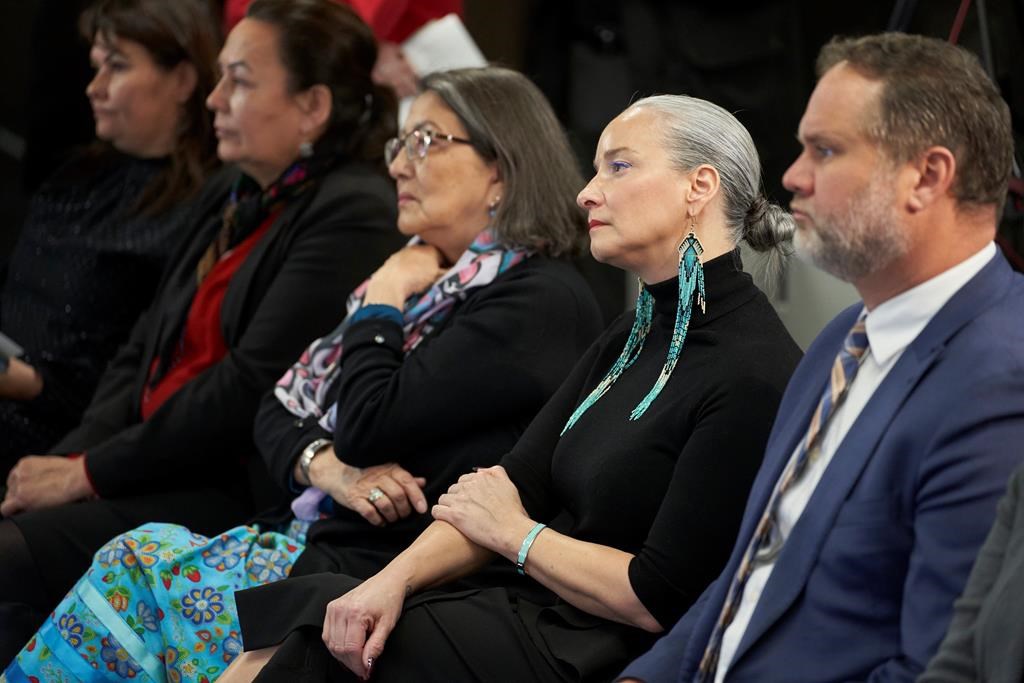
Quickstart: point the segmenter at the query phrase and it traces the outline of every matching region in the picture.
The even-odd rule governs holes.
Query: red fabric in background
[[[403,41],[428,21],[453,13],[463,16],[463,0],[338,0],[347,2],[370,26],[379,40],[399,43]],[[226,0],[224,4],[224,32],[228,32],[242,19],[251,0]]]
[[[143,393],[140,409],[143,420],[147,420],[161,405],[186,384],[210,367],[222,360],[228,351],[220,328],[220,311],[227,288],[234,274],[275,220],[280,210],[270,214],[259,227],[232,250],[221,257],[198,287],[187,317],[179,348],[167,373],[154,387],[146,387]],[[148,373],[151,378],[159,363],[160,358],[155,358]]]

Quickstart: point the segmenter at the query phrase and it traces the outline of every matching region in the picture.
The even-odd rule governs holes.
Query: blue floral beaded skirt
[[[178,683],[182,681],[215,681],[243,649],[233,592],[286,578],[303,547],[308,523],[294,522],[286,533],[262,532],[256,526],[240,526],[211,539],[191,532],[182,526],[151,523],[115,538],[97,552],[90,568],[3,673],[9,683],[127,680]]]

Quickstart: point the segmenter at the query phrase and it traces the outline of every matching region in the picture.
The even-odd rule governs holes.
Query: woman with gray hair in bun
[[[588,213],[591,250],[596,259],[636,273],[642,281],[636,309],[621,316],[595,343],[500,464],[464,474],[432,508],[433,523],[388,566],[364,582],[338,573],[305,576],[235,594],[246,649],[221,680],[343,680],[420,681],[607,681],[681,616],[726,562],[783,390],[801,354],[765,297],[742,270],[736,246],[741,239],[770,254],[775,267],[793,227],[790,217],[762,197],[759,161],[748,132],[730,113],[710,103],[685,96],[662,96],[637,101],[607,126],[596,149],[594,177],[576,200]],[[271,614],[261,609],[277,591],[302,598]]]

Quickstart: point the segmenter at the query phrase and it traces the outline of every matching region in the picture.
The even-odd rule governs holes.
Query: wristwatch
[[[314,457],[320,453],[324,449],[333,445],[331,440],[324,438],[318,438],[306,446],[301,453],[299,457],[299,463],[300,469],[307,482],[313,483],[310,476],[310,467]]]

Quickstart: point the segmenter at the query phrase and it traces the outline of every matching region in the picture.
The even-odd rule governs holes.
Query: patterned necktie
[[[830,379],[812,416],[806,435],[782,476],[766,507],[735,575],[728,594],[700,664],[697,680],[701,683],[714,681],[724,633],[733,620],[740,604],[746,582],[754,569],[759,565],[773,561],[781,550],[784,541],[778,529],[778,512],[782,496],[800,480],[820,451],[820,440],[829,419],[844,399],[868,348],[868,342],[865,325],[866,310],[862,312],[846,338],[832,366]]]

